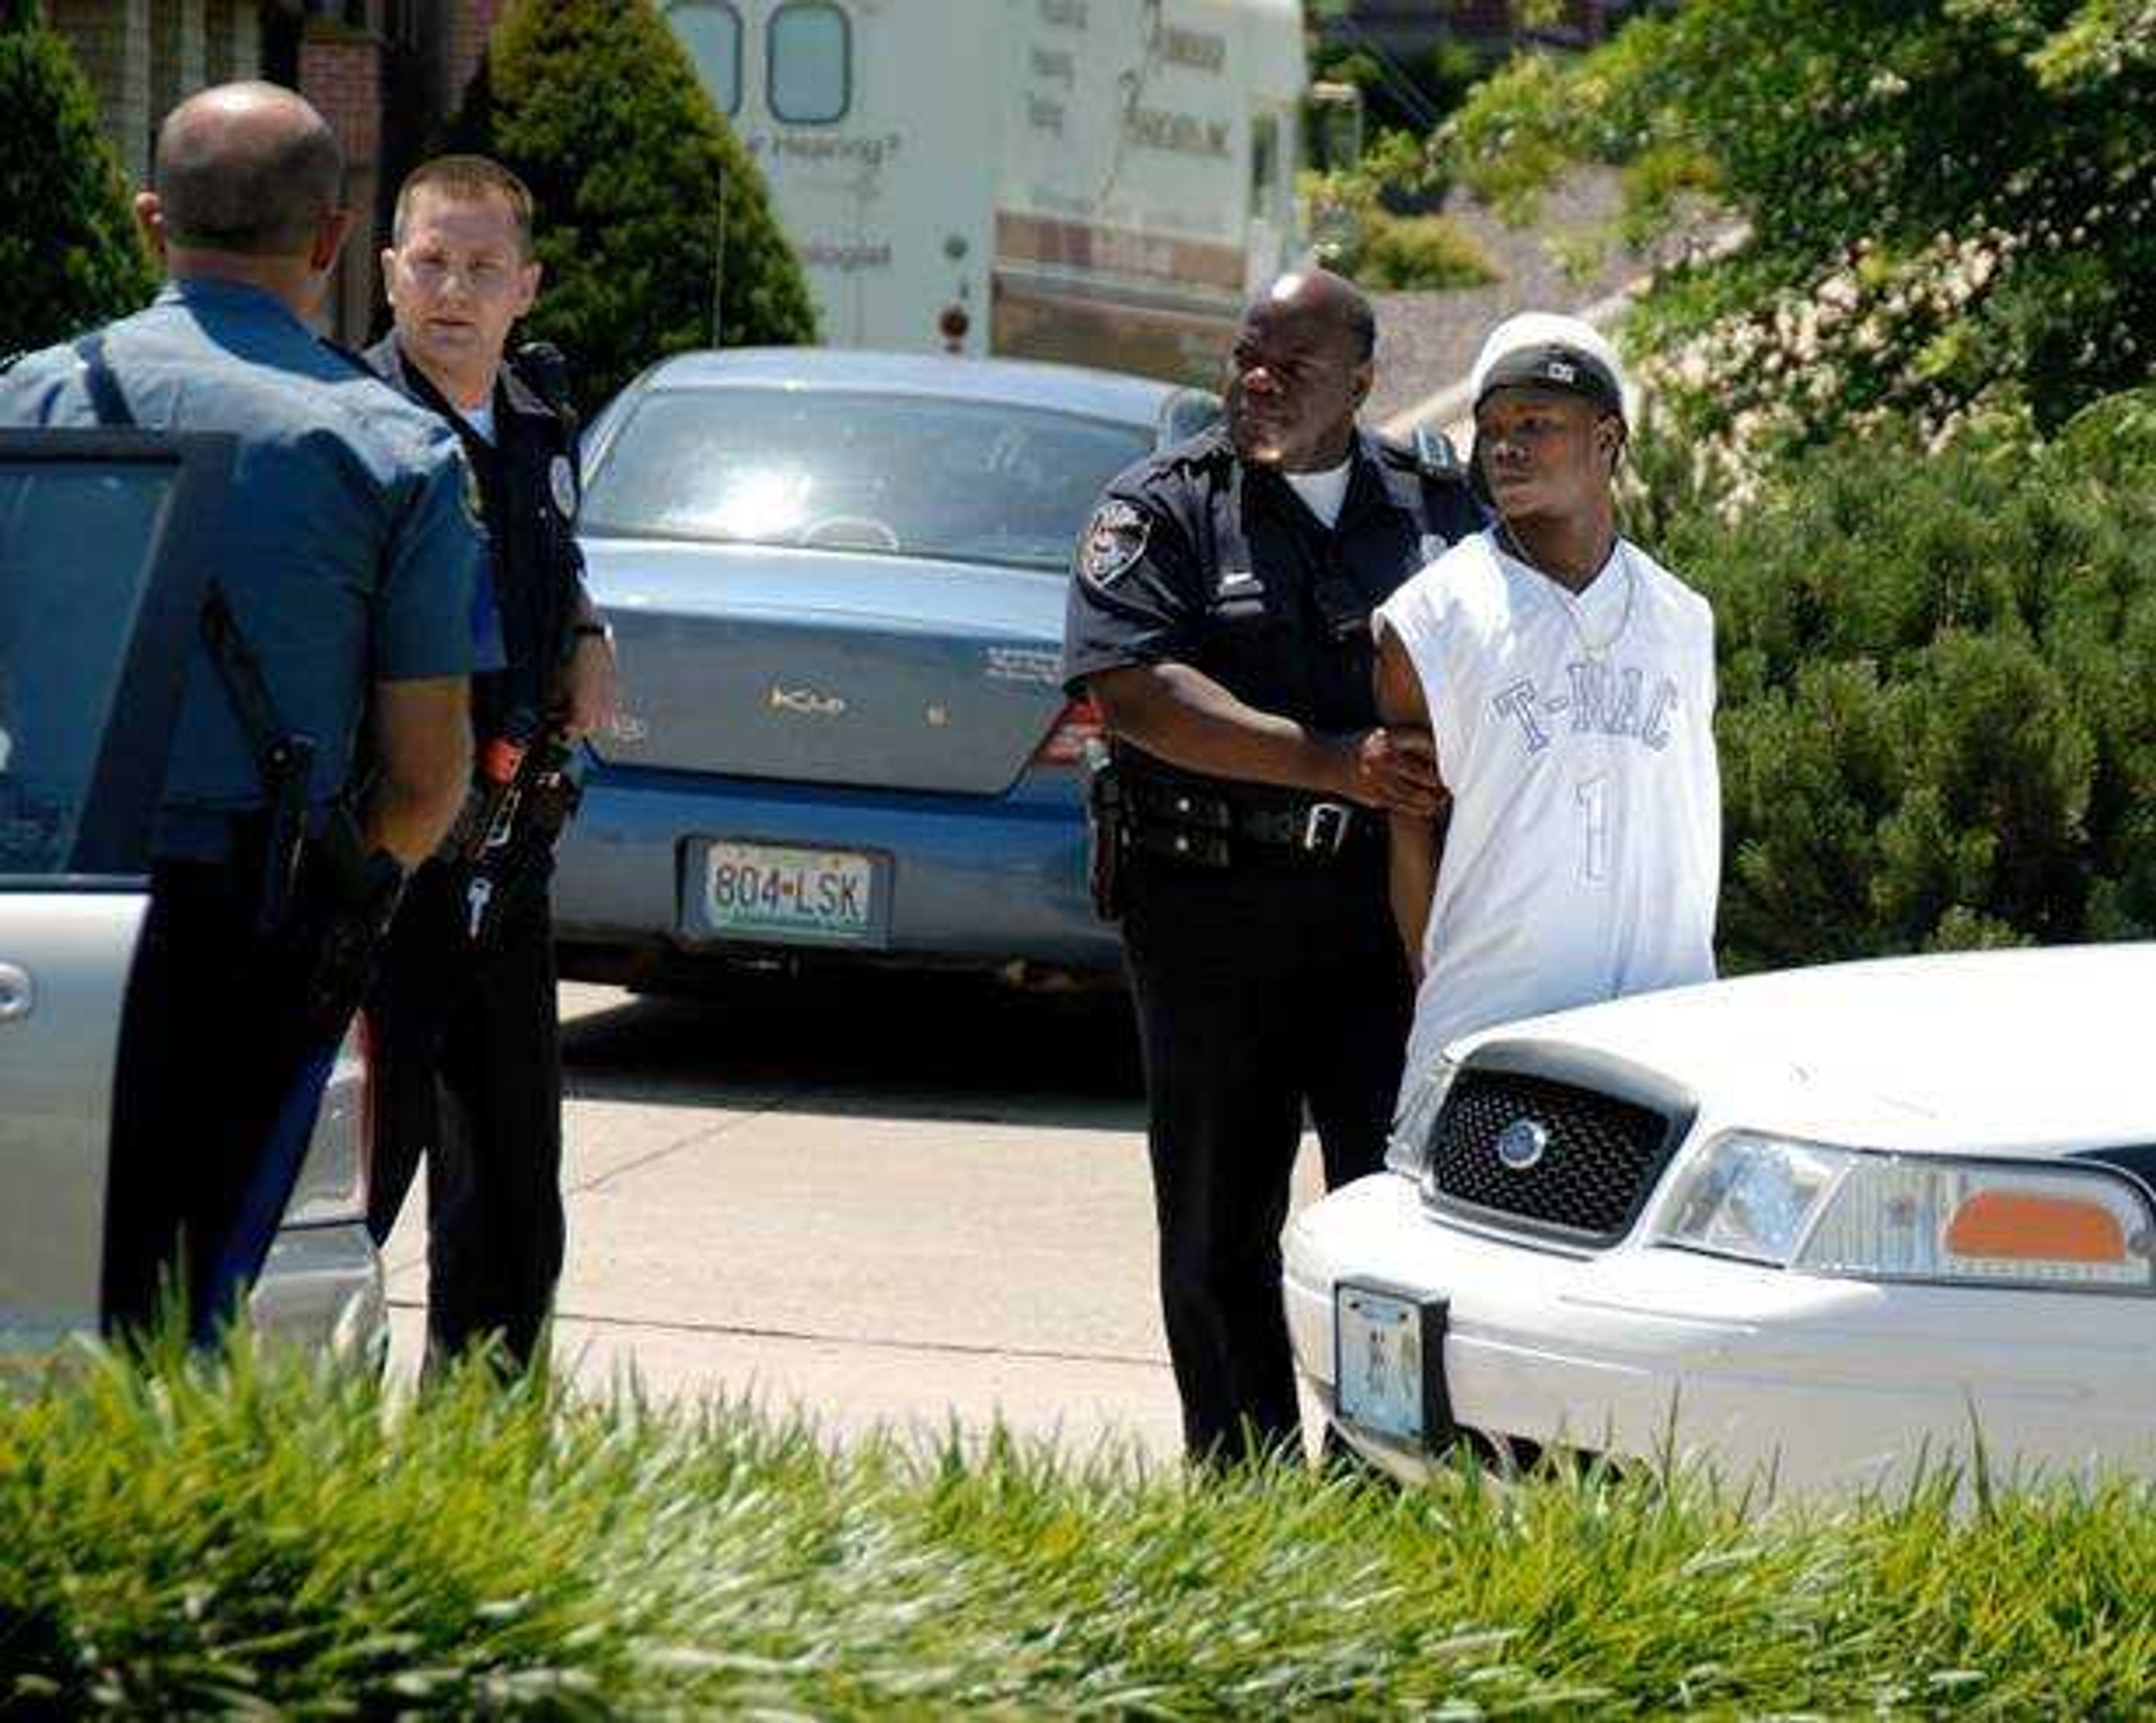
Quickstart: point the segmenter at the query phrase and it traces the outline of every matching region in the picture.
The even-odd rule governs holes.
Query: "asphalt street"
[[[1166,1458],[1178,1449],[1178,1419],[1155,1299],[1152,1219],[1135,1045],[1122,997],[1035,996],[935,979],[869,977],[813,985],[755,981],[708,1001],[636,997],[612,989],[564,985],[568,1262],[558,1304],[555,1352],[583,1385],[603,1390],[633,1372],[648,1391],[669,1398],[744,1398],[805,1414],[829,1437],[848,1439],[880,1426],[914,1433],[984,1432],[997,1422],[1082,1455],[1110,1448]],[[417,1369],[425,1275],[423,1206],[413,1202],[387,1252],[398,1371]],[[1299,1194],[1312,1195],[1314,1154],[1305,1155]]]

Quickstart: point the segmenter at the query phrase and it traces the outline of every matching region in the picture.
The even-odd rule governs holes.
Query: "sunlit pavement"
[[[875,979],[840,986],[749,985],[714,1002],[638,998],[614,990],[565,984],[568,1262],[559,1301],[555,1350],[583,1384],[600,1388],[631,1373],[662,1397],[752,1396],[770,1407],[800,1408],[828,1433],[850,1438],[875,1427],[979,1434],[997,1421],[1081,1454],[1106,1445],[1165,1458],[1177,1451],[1178,1425],[1155,1302],[1153,1226],[1134,1050],[1122,1000],[1038,999],[948,983]],[[398,1371],[417,1369],[425,1274],[423,1205],[413,1201],[388,1251]]]

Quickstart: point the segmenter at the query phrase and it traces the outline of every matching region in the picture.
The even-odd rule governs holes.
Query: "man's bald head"
[[[1367,296],[1353,283],[1328,270],[1315,268],[1281,275],[1251,306],[1246,316],[1255,317],[1269,310],[1273,316],[1286,316],[1335,328],[1347,342],[1353,363],[1367,363],[1373,357],[1376,333],[1374,315]]]
[[[1375,321],[1367,298],[1351,282],[1327,270],[1313,269],[1283,275],[1248,306],[1231,352],[1225,402],[1230,435],[1245,460],[1291,471],[1327,470],[1348,456],[1356,414],[1369,392]]]
[[[339,209],[342,191],[344,162],[334,135],[316,110],[293,91],[267,83],[245,82],[215,86],[188,98],[171,112],[159,131],[154,177],[167,243],[176,248],[267,258],[300,257],[311,251],[323,219]]]

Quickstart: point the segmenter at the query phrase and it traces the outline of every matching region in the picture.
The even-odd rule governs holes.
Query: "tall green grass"
[[[1572,1474],[1503,1486],[1465,1468],[1418,1491],[1286,1468],[1199,1479],[1110,1456],[1077,1464],[1014,1442],[870,1444],[834,1454],[803,1429],[737,1407],[660,1411],[625,1393],[603,1405],[542,1384],[503,1392],[476,1372],[405,1402],[357,1374],[242,1350],[204,1364],[168,1355],[146,1369],[88,1354],[23,1383],[0,1402],[0,1713],[460,1714],[1113,1715],[1828,1713],[2126,1715],[2156,1706],[2156,1515],[2138,1488],[1994,1494],[1973,1506],[1943,1477],[1890,1502],[1765,1516],[1701,1484]]]

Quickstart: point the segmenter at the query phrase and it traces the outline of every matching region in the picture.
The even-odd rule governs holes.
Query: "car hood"
[[[2156,1054],[2147,1002],[2156,988],[2156,944],[2136,944],[1924,956],[1783,971],[1627,999],[1486,1030],[1454,1044],[1455,1057],[1493,1042],[1540,1042],[1604,1056],[1671,1078],[1699,1099],[1702,1124],[1753,1128],[1853,1146],[2018,1156],[2156,1141]]]

